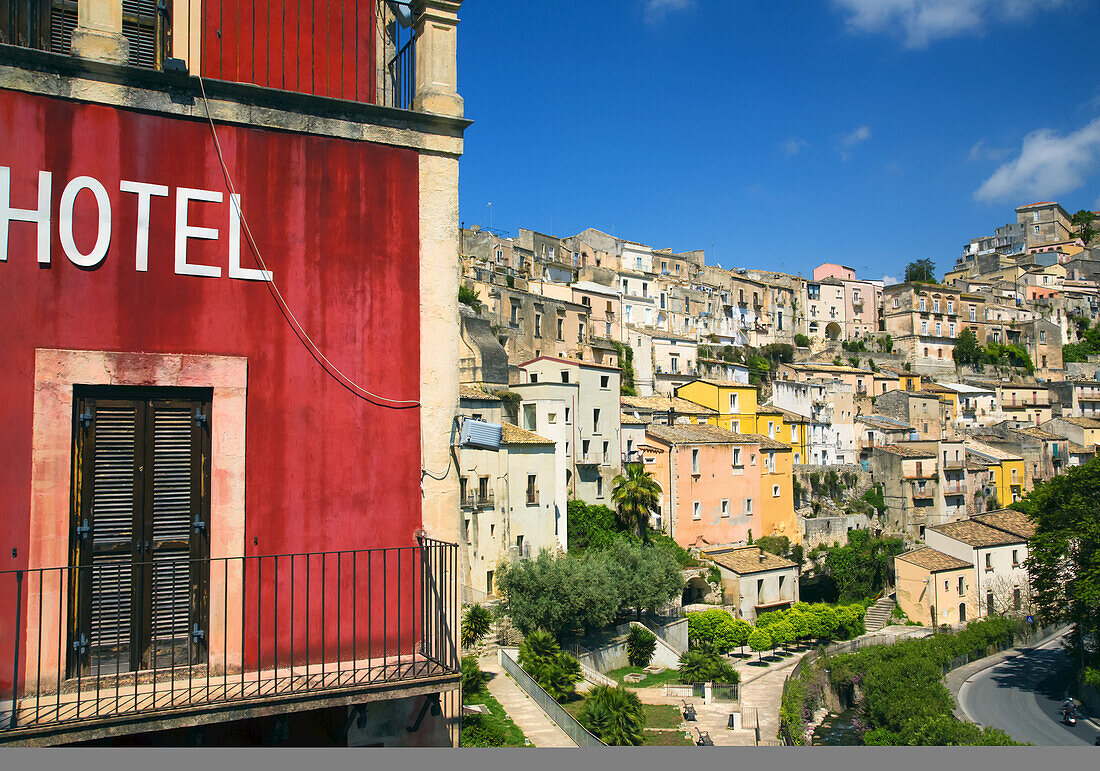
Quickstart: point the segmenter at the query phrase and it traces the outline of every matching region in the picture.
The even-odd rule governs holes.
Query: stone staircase
[[[894,599],[888,596],[884,596],[867,609],[865,617],[865,627],[867,633],[878,631],[889,624],[895,605]]]

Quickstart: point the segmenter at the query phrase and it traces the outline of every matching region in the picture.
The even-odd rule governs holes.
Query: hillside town
[[[954,266],[940,280],[926,262],[908,266],[913,279],[889,286],[833,261],[820,263],[811,277],[708,264],[704,252],[657,249],[591,229],[564,238],[522,229],[514,238],[472,226],[461,231],[461,414],[472,437],[476,420],[505,426],[492,461],[475,442],[461,447],[464,597],[492,596],[494,567],[500,559],[529,558],[543,549],[568,550],[567,501],[611,505],[613,481],[629,463],[641,463],[663,489],[649,525],[687,549],[744,547],[759,536],[784,537],[807,548],[844,539],[856,528],[924,544],[926,532],[1003,509],[1052,477],[1094,458],[1100,422],[1100,355],[1080,353],[1085,334],[1095,325],[1100,301],[1100,245],[1085,243],[1062,204],[1047,201],[1017,207],[1015,220],[965,244]],[[830,471],[853,480],[835,501],[818,495],[816,479]],[[941,606],[935,622],[952,623],[963,611]],[[969,617],[983,616],[986,597],[970,602]],[[881,497],[882,505],[865,505],[867,491]]]
[[[464,221],[458,171],[471,121],[459,85],[460,46],[485,60],[499,9],[452,0],[373,0],[331,4],[243,0],[0,2],[0,491],[0,747],[506,747],[1011,746],[1100,744],[1100,218],[1085,180],[999,214],[951,255],[894,250],[857,271],[856,242],[795,238],[807,276],[721,233],[721,219],[676,222],[687,252],[575,225],[613,220],[589,202],[561,233],[496,228]],[[647,40],[697,3],[638,0],[613,38]],[[544,35],[567,3],[509,6],[506,23]],[[827,187],[873,132],[864,124],[828,143]],[[474,87],[486,125],[503,118],[484,106],[521,55]],[[846,47],[859,14],[832,2],[822,7]],[[508,203],[553,232],[553,201]],[[778,164],[810,148],[809,140],[768,138]],[[481,135],[475,160],[501,162],[503,150]],[[977,143],[970,155],[1000,162],[1011,151]],[[461,34],[460,10],[482,24]]]

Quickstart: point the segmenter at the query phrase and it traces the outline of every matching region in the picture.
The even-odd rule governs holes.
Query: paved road
[[[1072,677],[1071,662],[1061,648],[1061,637],[1056,637],[1034,648],[1025,649],[995,665],[970,676],[959,691],[958,704],[968,718],[983,726],[992,726],[1003,730],[1016,740],[1044,746],[1065,746],[1092,745],[1098,730],[1083,719],[1075,727],[1071,729],[1060,721],[1059,707]]]

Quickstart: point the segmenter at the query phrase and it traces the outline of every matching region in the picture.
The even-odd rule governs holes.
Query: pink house
[[[655,425],[648,426],[646,442],[642,449],[645,466],[663,489],[659,527],[683,547],[747,543],[750,531],[761,536],[761,477],[760,436],[738,434],[716,426],[687,424],[673,426]]]
[[[814,268],[813,277],[814,281],[820,281],[826,278],[833,278],[841,280],[855,280],[855,270],[850,267],[832,263],[824,263]]]

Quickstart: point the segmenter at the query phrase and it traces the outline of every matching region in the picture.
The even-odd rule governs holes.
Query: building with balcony
[[[965,293],[958,289],[937,285],[903,283],[883,288],[884,329],[893,338],[895,350],[905,353],[914,371],[921,373],[953,372],[955,368],[953,357],[955,339],[964,326],[972,326],[978,334],[984,299],[982,295]]]
[[[875,406],[877,411],[881,414],[909,424],[920,440],[936,440],[953,438],[955,434],[955,427],[951,417],[951,405],[938,393],[921,390],[916,392],[896,390],[877,397]]]
[[[566,437],[564,478],[568,496],[593,504],[610,504],[611,482],[621,471],[620,401],[620,369],[574,360],[541,357],[519,365],[520,382],[510,388],[520,394],[523,402],[554,400],[564,402],[564,413],[559,419],[572,429]]]
[[[1001,506],[1018,501],[1024,497],[1025,476],[1024,457],[1009,449],[967,438],[965,443],[968,459],[989,466],[992,476],[992,490],[986,491],[987,500],[993,498]]]
[[[890,445],[910,440],[916,436],[912,426],[905,421],[890,417],[874,414],[876,415],[860,415],[855,420],[855,427],[859,452],[861,461],[868,461],[872,458],[874,448]]]
[[[737,434],[716,426],[687,424],[671,426],[651,425],[646,428],[646,445],[642,449],[645,467],[662,488],[661,529],[683,547],[746,543],[751,532],[761,534],[761,491],[763,462],[760,446],[762,437]]]
[[[1100,418],[1084,417],[1056,417],[1042,424],[1041,428],[1045,431],[1067,439],[1070,444],[1078,448],[1075,453],[1073,447],[1069,448],[1072,454],[1085,454],[1095,452],[1095,448],[1100,442]]]
[[[997,399],[997,393],[995,388],[962,383],[937,382],[936,385],[955,394],[955,425],[959,428],[972,428],[989,425],[997,420],[998,414],[996,409]]]
[[[563,551],[567,548],[567,517],[563,437],[572,431],[564,422],[564,400],[544,400],[521,403],[520,420],[527,425],[549,429],[558,436],[548,437],[508,422],[499,398],[475,386],[461,385],[459,412],[461,419],[501,425],[500,445],[494,448],[478,444],[464,445],[458,448],[460,503],[463,515],[463,537],[460,543],[464,600],[476,601],[495,594],[493,579],[500,563],[529,558],[542,550]]]
[[[926,526],[943,521],[942,507],[941,476],[936,449],[933,443],[909,442],[873,448],[872,473],[874,482],[881,486],[887,508],[884,522],[889,532],[899,533],[913,539],[920,538]]]
[[[1051,419],[1052,412],[1049,392],[1045,383],[1002,383],[996,383],[997,393],[997,404],[1002,420],[1007,421],[1015,427],[1040,426]]]
[[[1055,383],[1048,383],[1048,389],[1052,402],[1060,408],[1062,416],[1071,417],[1079,417],[1100,418],[1100,378],[1071,380]]]
[[[632,324],[625,326],[624,337],[633,350],[634,382],[637,393],[642,396],[660,395],[671,396],[677,387],[693,380],[697,372],[698,344],[694,338]]]
[[[293,4],[199,0],[157,4],[83,0],[76,3],[8,2],[0,19],[0,124],[7,152],[0,168],[0,278],[7,293],[6,318],[23,332],[0,339],[5,436],[0,465],[6,555],[0,578],[0,742],[11,744],[240,742],[316,744],[451,745],[458,744],[457,547],[461,526],[457,474],[422,474],[451,465],[449,443],[419,440],[450,435],[458,392],[458,165],[466,126],[456,82],[457,1],[413,0],[396,19],[391,3],[364,2],[329,8],[321,25]]]

